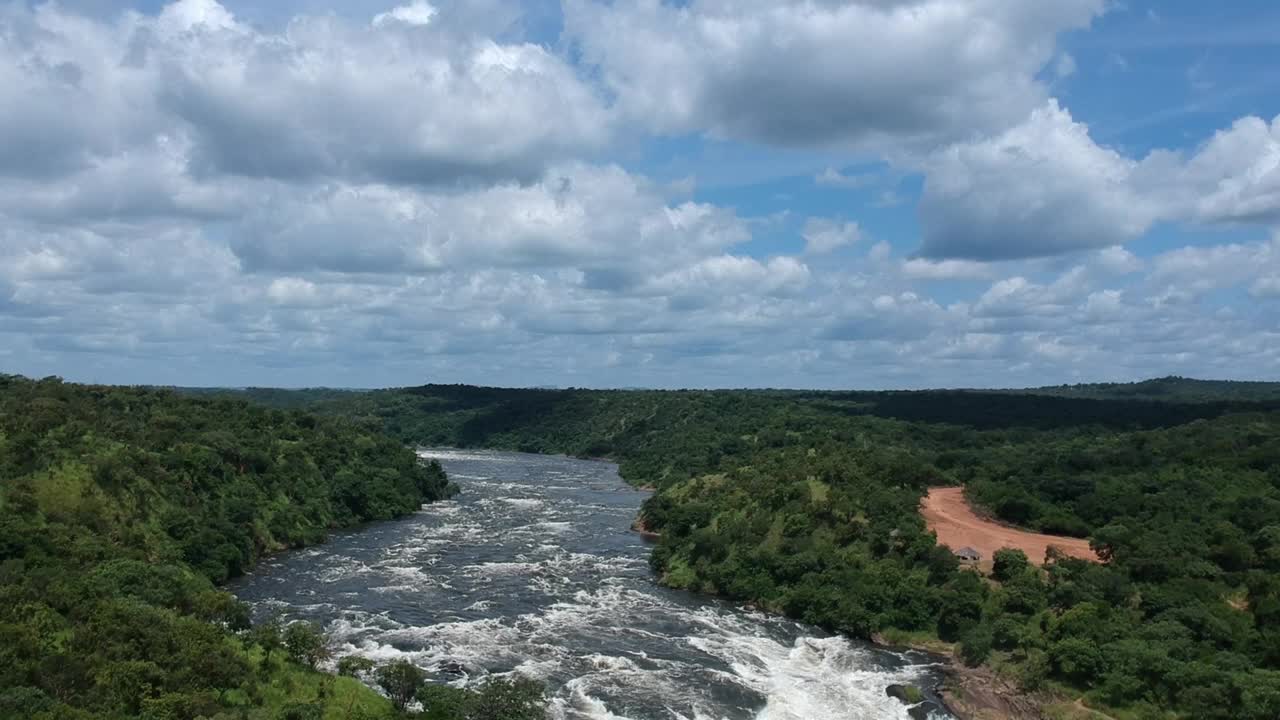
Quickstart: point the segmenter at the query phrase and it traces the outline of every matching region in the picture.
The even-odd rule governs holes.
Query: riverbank
[[[931,637],[890,632],[888,635],[874,634],[871,641],[881,647],[894,650],[910,649],[935,656],[943,668],[943,679],[932,690],[950,713],[960,720],[1116,720],[1113,716],[1085,705],[1083,698],[1059,691],[1045,690],[1029,691],[1022,689],[1015,680],[1002,674],[991,663],[975,667],[966,666],[956,655],[956,646]]]
[[[656,532],[651,529],[643,515],[637,515],[631,525],[630,529],[634,532],[638,533],[644,539],[650,541],[658,541],[661,537],[661,533]]]
[[[629,530],[646,496],[618,480],[613,466],[559,457],[496,452],[435,451],[451,477],[466,488],[453,502],[428,506],[405,521],[375,525],[357,534],[338,534],[324,547],[279,556],[236,586],[237,595],[257,608],[315,622],[328,629],[337,656],[360,655],[382,663],[403,659],[426,671],[433,681],[457,682],[465,672],[471,681],[515,670],[545,683],[555,717],[658,717],[679,715],[749,720],[766,707],[775,718],[906,717],[884,688],[913,682],[930,689],[940,680],[939,668],[925,656],[892,657],[859,641],[836,636],[787,619],[656,585],[649,563],[651,547]]]

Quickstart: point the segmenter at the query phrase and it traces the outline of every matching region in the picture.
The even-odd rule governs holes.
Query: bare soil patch
[[[953,550],[970,547],[982,553],[984,563],[988,565],[995,551],[1005,547],[1021,549],[1033,563],[1043,563],[1048,547],[1052,545],[1067,555],[1095,562],[1099,559],[1089,546],[1088,540],[1042,534],[1012,528],[978,516],[964,498],[962,487],[938,487],[930,489],[922,505],[921,512],[929,528],[937,534],[939,544],[946,544]]]

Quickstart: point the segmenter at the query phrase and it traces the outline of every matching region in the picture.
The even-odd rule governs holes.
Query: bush
[[[327,639],[322,631],[315,625],[309,622],[300,621],[292,623],[285,629],[283,643],[291,659],[295,662],[313,669],[330,656],[330,652],[327,646]]]
[[[340,659],[337,666],[338,675],[356,678],[371,671],[375,666],[374,662],[367,658],[355,655],[351,655]]]
[[[408,703],[414,699],[425,680],[425,674],[413,664],[406,661],[400,660],[378,668],[376,674],[377,684],[385,690],[397,710],[403,711]]]
[[[1030,563],[1026,555],[1022,550],[1010,548],[1003,548],[996,551],[993,556],[993,575],[999,582],[1007,582],[1025,572],[1030,567]]]
[[[464,720],[474,694],[469,691],[456,689],[445,685],[428,684],[421,685],[416,694],[417,701],[422,705],[424,720]]]
[[[996,649],[1008,651],[1014,649],[1020,645],[1025,634],[1023,622],[1013,617],[1002,617],[992,625],[992,644]]]
[[[1025,659],[1018,667],[1016,673],[1019,686],[1022,690],[1029,692],[1037,690],[1043,687],[1049,676],[1051,669],[1049,657],[1045,652],[1037,649],[1031,649],[1027,654]]]
[[[492,680],[485,684],[471,710],[467,716],[468,720],[545,720],[546,712],[545,689],[539,682],[523,678],[517,678],[513,680],[499,679]]]
[[[1105,670],[1105,660],[1097,645],[1091,641],[1074,637],[1068,637],[1053,644],[1050,648],[1050,656],[1055,672],[1067,680],[1082,686],[1092,686]]]
[[[992,629],[984,624],[973,628],[966,633],[961,642],[959,651],[961,659],[967,666],[974,667],[980,665],[989,658],[993,645],[993,636]]]

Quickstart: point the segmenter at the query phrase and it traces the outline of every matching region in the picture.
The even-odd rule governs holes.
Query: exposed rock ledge
[[[631,530],[638,533],[644,538],[648,540],[656,540],[661,537],[661,534],[653,531],[648,526],[646,518],[642,515],[637,515],[631,526]]]
[[[1034,693],[1027,693],[1008,680],[986,667],[971,668],[955,662],[949,662],[943,685],[936,690],[952,713],[963,720],[1039,720],[1046,718],[1045,707],[1053,701]]]

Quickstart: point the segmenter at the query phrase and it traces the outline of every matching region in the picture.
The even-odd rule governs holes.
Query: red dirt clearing
[[[1099,559],[1084,539],[1048,535],[1014,529],[977,516],[964,498],[962,487],[937,487],[930,489],[922,505],[921,512],[930,530],[936,532],[939,544],[945,544],[955,551],[965,547],[970,547],[982,553],[984,563],[989,563],[995,551],[1005,547],[1021,549],[1034,564],[1043,563],[1047,548],[1051,545],[1068,555],[1095,562]]]

